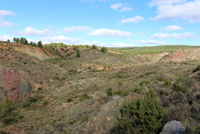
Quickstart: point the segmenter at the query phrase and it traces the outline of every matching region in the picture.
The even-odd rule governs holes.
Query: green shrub
[[[80,57],[80,51],[78,50],[76,50],[76,57]]]
[[[10,100],[6,98],[7,99],[5,99],[1,102],[0,103],[0,121],[1,121],[6,125],[7,125],[17,122],[18,117],[18,113],[14,110],[16,110],[16,103],[15,105],[14,101]]]
[[[131,76],[129,73],[123,72],[119,72],[117,75],[117,77],[122,79],[127,78]]]
[[[146,85],[150,84],[150,81],[146,80],[142,81],[138,84],[140,85],[143,86],[141,85]]]
[[[184,76],[186,77],[181,77],[178,81],[182,84],[183,84],[189,88],[193,87],[194,85],[194,81],[189,77]]]
[[[32,104],[42,99],[42,96],[36,95],[32,96],[28,96],[30,97],[26,98],[27,99],[22,102],[22,107],[24,108],[28,107]]]
[[[106,47],[102,47],[101,50],[101,52],[105,53],[109,51],[108,50]]]
[[[113,89],[112,88],[108,88],[106,91],[107,96],[113,96]]]
[[[171,85],[171,81],[167,79],[165,79],[164,82],[164,86],[170,86]]]
[[[79,101],[83,101],[88,100],[93,98],[90,96],[87,95],[89,94],[84,94],[80,96],[79,97]]]
[[[179,83],[180,82],[175,82],[174,84],[173,82],[172,88],[174,91],[179,92],[188,93],[188,90],[186,86]]]
[[[135,91],[136,93],[140,94],[141,92],[141,88],[137,87],[136,86]]]
[[[112,94],[119,95],[128,96],[130,92],[129,90],[119,90],[115,92]]]
[[[92,45],[91,49],[92,48],[93,49],[97,49],[97,46],[96,45]]]
[[[72,125],[76,122],[74,120],[70,120],[65,123],[68,125]]]
[[[193,70],[193,74],[194,73],[200,70],[200,65],[199,65]]]
[[[150,92],[146,94],[144,98],[140,98],[135,100],[133,100],[122,105],[120,109],[121,117],[117,117],[117,121],[118,121],[115,128],[111,131],[114,133],[133,134],[153,134],[158,133],[162,126],[161,122],[162,122],[163,115],[164,111],[162,106],[160,104],[155,98],[155,93],[151,91]]]
[[[72,98],[68,98],[67,101],[67,103],[73,102],[73,99]]]

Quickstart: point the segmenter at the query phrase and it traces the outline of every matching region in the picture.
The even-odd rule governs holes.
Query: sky
[[[107,47],[124,47],[145,46],[168,45],[200,45],[200,0],[0,0],[0,40],[5,42],[8,38],[12,41],[13,37],[24,37],[30,41],[38,42],[40,40],[44,43],[58,43],[62,42],[70,45],[75,44],[104,46]]]

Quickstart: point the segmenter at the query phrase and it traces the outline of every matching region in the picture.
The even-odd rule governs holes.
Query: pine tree
[[[76,52],[76,57],[80,57],[80,51],[78,49]]]
[[[16,38],[14,36],[13,40],[15,44],[16,42]]]
[[[144,98],[140,98],[126,103],[120,108],[121,118],[117,117],[118,123],[116,129],[116,131],[119,133],[132,134],[144,134],[142,133],[149,134],[153,134],[157,133],[162,126],[161,121],[162,123],[163,113],[163,108],[160,104],[155,98],[156,96],[154,92],[150,91],[150,92],[146,94]]]
[[[40,40],[38,43],[38,47],[42,48],[42,42]]]
[[[19,43],[19,38],[16,38],[16,43]]]

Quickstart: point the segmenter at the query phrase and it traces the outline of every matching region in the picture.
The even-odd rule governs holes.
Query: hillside
[[[167,48],[163,48],[159,53],[141,53],[138,55],[134,55],[123,53],[115,53],[114,50],[104,53],[97,49],[93,49],[85,47],[79,47],[80,57],[77,56],[73,45],[66,48],[52,49],[41,48],[10,43],[0,43],[0,100],[2,101],[0,107],[0,133],[35,133],[64,133],[81,134],[124,133],[125,130],[114,126],[118,122],[116,115],[120,117],[121,107],[129,101],[144,98],[146,93],[153,90],[156,94],[155,99],[160,101],[160,105],[164,110],[161,125],[154,133],[160,133],[165,123],[174,120],[180,121],[185,128],[187,128],[187,133],[193,132],[195,133],[200,131],[199,111],[200,105],[200,81],[199,53],[200,49],[186,48],[172,52],[169,52]],[[2,110],[3,108],[8,110]]]

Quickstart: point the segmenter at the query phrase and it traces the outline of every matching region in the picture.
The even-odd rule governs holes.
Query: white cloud
[[[122,8],[122,3],[115,3],[117,4],[112,4],[110,7],[111,9],[116,10],[120,8],[121,6]]]
[[[121,23],[137,23],[143,20],[144,20],[144,18],[140,16],[135,16],[135,17],[122,20],[121,19]]]
[[[189,2],[176,5],[159,5],[158,8],[158,14],[155,18],[155,20],[170,19],[184,19],[189,20],[190,23],[200,22],[200,0],[192,0],[194,1],[189,1]]]
[[[178,4],[186,2],[188,0],[153,0],[147,4],[151,7],[157,5],[165,5]]]
[[[32,27],[28,27],[26,28],[24,29],[26,30],[15,32],[15,33],[19,35],[35,36],[44,36],[51,35],[53,32],[47,29],[43,30],[39,30],[35,29]]]
[[[72,38],[61,35],[57,36],[49,37],[40,38],[39,40],[43,41],[45,43],[53,43],[58,42],[56,43],[62,42],[68,44],[80,44],[81,40],[80,38]]]
[[[13,25],[12,23],[4,20],[0,17],[0,27],[9,27]]]
[[[120,11],[121,12],[129,11],[133,10],[130,6],[130,4],[114,3],[116,4],[112,4],[110,7],[111,9]]]
[[[183,30],[183,28],[179,26],[174,25],[170,25],[161,29],[164,31],[170,31]]]
[[[133,41],[133,43],[140,44],[165,44],[165,42],[164,41],[150,40],[137,40]]]
[[[183,33],[171,33],[173,34],[165,33],[157,33],[152,36],[152,38],[157,38],[161,39],[170,38],[180,39],[187,38],[194,38],[197,36],[193,33],[185,32]]]
[[[16,15],[14,12],[6,10],[0,10],[0,16],[7,16],[12,15]]]
[[[76,32],[89,30],[92,29],[86,26],[74,26],[72,27],[66,27],[64,30],[64,32]]]
[[[12,37],[8,35],[2,35],[4,36],[0,36],[0,40],[2,41],[6,41],[9,40],[7,39],[12,40]]]
[[[15,16],[16,14],[14,12],[6,10],[0,10],[0,27],[9,27],[13,25],[12,23],[2,19],[2,16]]]
[[[128,37],[132,35],[132,33],[124,31],[117,30],[107,29],[97,29],[89,33],[90,36],[95,36],[110,37]]]

